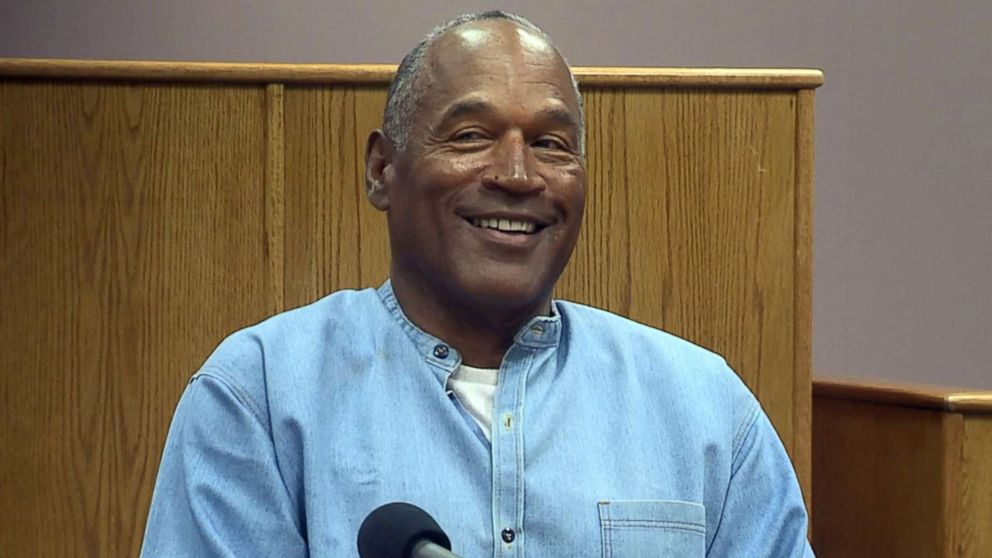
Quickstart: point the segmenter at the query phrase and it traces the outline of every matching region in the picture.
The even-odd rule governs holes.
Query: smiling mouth
[[[544,226],[530,221],[508,219],[496,218],[472,218],[467,220],[474,226],[478,228],[494,230],[509,234],[517,234],[530,235],[544,228]]]

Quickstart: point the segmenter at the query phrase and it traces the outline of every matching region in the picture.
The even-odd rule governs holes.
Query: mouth
[[[474,227],[486,230],[492,230],[511,235],[532,235],[543,229],[546,225],[534,221],[523,219],[495,218],[465,218]]]

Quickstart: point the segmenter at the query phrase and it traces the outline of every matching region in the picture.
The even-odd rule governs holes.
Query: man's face
[[[406,148],[382,174],[388,194],[388,218],[393,257],[393,282],[405,279],[459,303],[467,302],[480,309],[519,310],[546,302],[576,243],[584,206],[585,170],[579,143],[579,106],[563,61],[543,39],[505,20],[458,27],[440,39],[429,52],[421,85],[425,87]]]

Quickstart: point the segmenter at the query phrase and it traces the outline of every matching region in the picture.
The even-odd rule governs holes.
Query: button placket
[[[494,503],[493,516],[495,521],[493,534],[496,539],[497,555],[501,557],[521,557],[524,552],[525,537],[522,531],[524,488],[523,477],[525,469],[522,425],[521,421],[524,405],[527,378],[534,361],[534,351],[529,347],[519,345],[510,349],[505,358],[501,372],[499,389],[493,414],[494,426],[492,433],[493,487]]]

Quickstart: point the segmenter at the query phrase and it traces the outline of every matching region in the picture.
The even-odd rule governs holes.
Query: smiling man
[[[376,290],[342,291],[237,333],[225,340],[191,380],[176,412],[163,457],[143,548],[145,556],[355,556],[358,527],[369,512],[386,502],[409,501],[429,511],[451,536],[454,552],[467,557],[675,556],[810,557],[805,509],[792,467],[773,429],[755,399],[720,357],[675,337],[599,310],[552,299],[552,291],[578,239],[586,186],[581,99],[565,61],[543,33],[524,19],[497,12],[460,17],[433,30],[403,61],[389,93],[383,128],[371,133],[367,146],[366,192],[371,203],[386,214],[392,252],[391,279]]]
[[[528,29],[508,20],[493,20],[483,24],[464,24],[440,36],[424,56],[420,70],[399,78],[391,91],[395,100],[411,96],[409,114],[395,114],[387,107],[384,130],[371,133],[368,148],[367,179],[369,198],[375,207],[387,212],[392,253],[391,284],[406,316],[421,328],[458,348],[465,364],[498,368],[518,329],[533,317],[551,314],[551,294],[577,240],[584,205],[585,175],[581,136],[581,106],[569,70],[555,50],[535,28]]]

